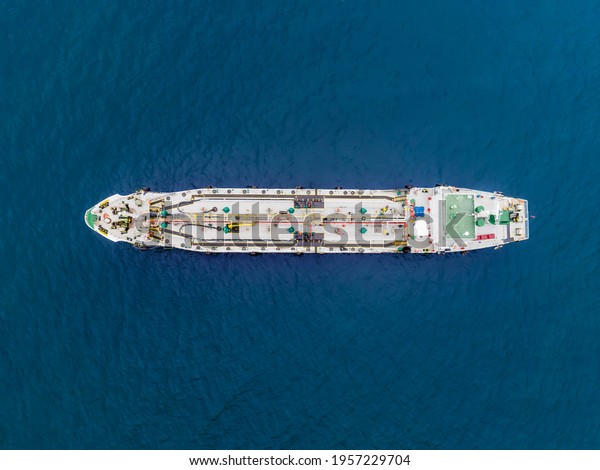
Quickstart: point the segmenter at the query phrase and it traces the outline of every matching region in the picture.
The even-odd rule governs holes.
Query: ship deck
[[[356,252],[365,253],[404,252],[429,253],[467,250],[495,246],[527,237],[526,201],[507,198],[498,194],[447,187],[431,188],[407,188],[388,190],[305,189],[209,188],[170,193],[142,191],[126,196],[115,195],[89,210],[85,217],[87,225],[113,241],[125,241],[141,247],[170,247],[207,252],[282,252],[299,253]],[[517,210],[517,204],[524,206]]]

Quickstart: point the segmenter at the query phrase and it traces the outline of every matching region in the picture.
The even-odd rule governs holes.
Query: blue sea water
[[[504,2],[330,1],[80,2],[74,1],[0,1],[0,184],[3,204],[0,285],[0,447],[5,449],[288,448],[563,449],[600,447],[600,325],[598,181],[600,174],[600,5],[594,1],[508,1]],[[206,256],[180,251],[144,252],[100,238],[83,225],[83,211],[109,194],[126,194],[144,186],[169,191],[206,185],[395,188],[406,184],[431,185],[442,182],[528,198],[533,215],[530,241],[466,256]]]

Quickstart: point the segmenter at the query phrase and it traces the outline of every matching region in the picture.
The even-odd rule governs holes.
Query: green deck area
[[[97,219],[97,216],[94,214],[92,214],[91,209],[86,212],[86,222],[90,228],[94,229],[94,224]]]
[[[510,223],[510,214],[508,210],[504,210],[500,213],[500,217],[499,222],[501,225],[505,225]]]
[[[474,201],[473,196],[465,195],[450,194],[446,196],[446,232],[450,238],[456,238],[458,237],[466,239],[473,239],[475,235]]]

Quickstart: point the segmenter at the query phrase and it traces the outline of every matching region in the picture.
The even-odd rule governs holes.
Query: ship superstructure
[[[173,192],[155,192],[145,189],[124,196],[115,194],[87,210],[84,221],[93,230],[114,242],[127,242],[143,249],[157,247],[176,248],[209,253],[243,252],[248,253],[444,253],[496,247],[528,239],[529,225],[527,200],[505,196],[498,192],[489,192],[439,185],[433,188],[411,187],[389,190],[337,189],[315,189],[298,187],[293,189],[241,188],[204,188]]]

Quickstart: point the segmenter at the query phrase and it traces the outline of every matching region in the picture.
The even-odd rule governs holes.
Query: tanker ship
[[[509,243],[526,240],[530,236],[527,200],[505,196],[499,192],[479,191],[442,185],[431,188],[407,186],[403,188],[388,190],[295,188],[291,189],[243,188],[218,188],[208,187],[175,192],[154,192],[146,187],[128,195],[113,195],[87,210],[83,219],[89,228],[111,241],[129,243],[140,249],[161,248],[176,248],[206,253],[287,253],[291,254],[360,253],[410,253],[441,254],[487,248],[500,248]]]

